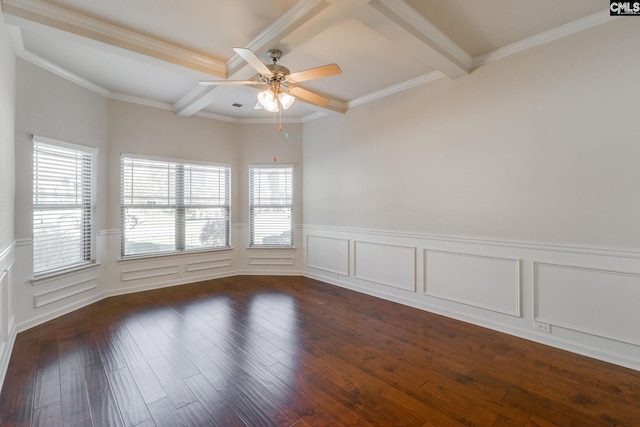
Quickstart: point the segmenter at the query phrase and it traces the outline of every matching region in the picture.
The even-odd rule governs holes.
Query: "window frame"
[[[227,163],[209,162],[126,153],[120,153],[120,160],[120,241],[120,260],[158,257],[193,253],[219,251],[232,249],[231,241],[232,179],[232,172],[231,165]],[[175,165],[177,173],[174,184],[173,204],[162,205],[157,208],[174,209],[174,220],[175,246],[173,250],[141,252],[125,254],[126,233],[125,228],[125,209],[137,205],[124,205],[124,159],[129,159],[156,162],[161,162]],[[199,166],[223,168],[225,172],[226,186],[226,204],[221,206],[225,213],[225,245],[187,249],[186,218],[185,212],[190,208],[221,207],[216,205],[193,205],[185,204],[185,170],[187,166]],[[178,185],[182,189],[178,193]]]
[[[94,225],[96,211],[97,191],[97,174],[99,149],[92,147],[37,135],[32,135],[32,146],[32,221],[33,248],[32,257],[32,275],[36,279],[75,270],[96,264],[96,233]],[[38,179],[36,168],[36,151],[41,144],[62,149],[74,151],[78,154],[88,156],[89,173],[81,172],[81,179],[87,178],[90,180],[88,185],[82,184],[74,196],[83,199],[81,204],[56,204],[36,203],[38,196],[36,189]],[[36,212],[40,210],[46,210],[47,206],[51,211],[77,208],[81,209],[81,221],[79,225],[79,229],[81,236],[82,260],[61,266],[44,270],[36,271],[37,243],[35,228]],[[89,193],[83,191],[88,187]]]
[[[248,199],[249,222],[249,249],[290,249],[294,248],[294,215],[295,197],[294,192],[295,168],[295,164],[248,164]],[[255,228],[254,219],[255,217],[254,210],[256,206],[253,200],[253,186],[254,180],[253,169],[290,169],[291,178],[290,189],[290,204],[262,205],[262,207],[284,207],[290,209],[290,222],[289,226],[290,242],[282,244],[273,243],[267,244],[263,244],[255,243],[255,237],[254,232]]]

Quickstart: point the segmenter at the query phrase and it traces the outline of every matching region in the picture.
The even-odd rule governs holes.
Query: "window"
[[[122,232],[121,253],[123,257],[147,254],[155,254],[229,247],[230,211],[230,167],[223,165],[193,164],[174,161],[158,160],[122,155],[121,160],[121,228]]]
[[[249,181],[250,185],[250,246],[293,246],[292,231],[292,211],[293,207],[292,196],[293,166],[254,166],[250,167]]]
[[[92,259],[92,218],[94,210],[94,169],[96,150],[38,136],[34,136],[33,167],[33,271],[35,276],[54,271],[90,263]]]

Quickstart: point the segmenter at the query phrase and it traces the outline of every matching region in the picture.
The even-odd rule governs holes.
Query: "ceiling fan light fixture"
[[[296,98],[324,108],[332,100],[296,85],[300,82],[342,74],[340,67],[335,63],[291,73],[289,69],[276,63],[282,57],[282,51],[275,49],[269,50],[268,54],[273,64],[265,65],[251,49],[236,47],[233,51],[258,72],[258,77],[251,80],[222,80],[204,81],[198,82],[202,85],[239,85],[268,86],[268,89],[258,94],[258,103],[254,109],[263,108],[269,112],[276,113],[290,108]]]
[[[293,96],[285,92],[279,92],[277,96],[283,109],[286,110],[294,103],[295,99]]]
[[[266,110],[270,112],[274,112],[274,113],[279,111],[279,105],[278,98],[275,97],[272,91],[269,89],[262,92],[258,93],[257,97],[258,101],[264,108]]]

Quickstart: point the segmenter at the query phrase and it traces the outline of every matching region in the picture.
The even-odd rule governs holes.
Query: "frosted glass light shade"
[[[278,99],[276,98],[271,90],[265,90],[265,91],[258,93],[257,97],[258,101],[264,108],[266,110],[270,112],[278,112],[279,110]]]
[[[287,93],[283,92],[279,92],[281,93],[278,93],[278,98],[283,109],[285,110],[289,108],[294,102],[296,98],[292,96]]]

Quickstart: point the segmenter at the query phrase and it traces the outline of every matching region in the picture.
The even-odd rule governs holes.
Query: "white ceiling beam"
[[[348,17],[357,9],[367,4],[370,0],[325,0],[328,7],[318,12],[304,25],[291,32],[280,40],[281,44],[290,49],[297,47],[305,43],[322,32]]]
[[[226,67],[223,61],[137,33],[55,5],[47,2],[36,0],[1,0],[2,10],[5,14],[28,20],[114,46],[161,60],[221,78],[226,78]]]
[[[287,11],[245,46],[236,46],[250,49],[258,55],[262,54],[272,48],[276,48],[281,41],[283,39],[313,18],[330,5],[324,0],[301,0]],[[239,71],[244,69],[247,64],[239,55],[235,54],[227,61],[226,66],[228,76],[235,76]]]
[[[215,101],[220,95],[220,86],[207,86],[197,85],[188,93],[175,103],[174,110],[178,116],[189,117],[199,112]]]
[[[451,78],[456,78],[469,73],[473,63],[472,57],[464,50],[442,32],[433,24],[417,12],[403,0],[370,0],[369,5],[394,22],[404,30],[412,35],[425,45],[417,54],[422,56],[436,69]]]

